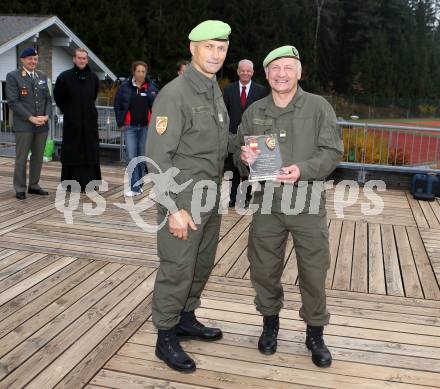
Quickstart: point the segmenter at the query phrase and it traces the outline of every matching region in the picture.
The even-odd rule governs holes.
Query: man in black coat
[[[61,182],[68,180],[78,181],[82,191],[84,191],[88,183],[93,180],[101,180],[101,175],[99,159],[99,148],[98,115],[95,103],[99,88],[99,78],[93,73],[88,65],[88,52],[83,49],[76,49],[73,56],[74,67],[60,74],[56,81],[54,92],[54,100],[64,115],[63,124],[63,138],[61,148],[61,161],[62,165]]]
[[[268,94],[267,88],[254,82],[251,80],[254,73],[253,64],[250,60],[244,59],[238,63],[237,73],[240,81],[234,82],[225,87],[223,96],[230,120],[229,131],[233,134],[237,134],[237,129],[240,123],[243,112],[254,102],[264,97]],[[237,190],[240,183],[240,174],[233,164],[231,155],[229,155],[226,165],[228,170],[232,170],[233,174],[230,196],[229,207],[234,207],[236,202]],[[244,205],[247,209],[251,198],[251,185],[247,187],[246,197]],[[241,180],[246,180],[248,177],[242,177]]]

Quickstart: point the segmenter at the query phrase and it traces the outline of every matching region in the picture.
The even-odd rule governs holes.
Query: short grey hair
[[[238,62],[238,67],[240,67],[240,65],[246,64],[251,66],[253,70],[254,66],[253,62],[247,59],[243,59]]]

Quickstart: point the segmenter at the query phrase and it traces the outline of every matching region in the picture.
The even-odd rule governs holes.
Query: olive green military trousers
[[[157,239],[158,255],[160,259],[160,263],[154,286],[152,313],[152,320],[158,330],[168,330],[177,325],[182,311],[194,311],[200,304],[200,297],[213,267],[219,238],[221,216],[216,208],[211,211],[201,215],[201,224],[197,225],[197,231],[189,230],[189,236],[187,240],[180,240],[170,234],[166,225],[158,232]],[[165,216],[159,211],[159,220]]]
[[[299,282],[302,304],[299,315],[308,324],[314,326],[322,326],[328,324],[330,316],[326,307],[325,282],[330,262],[327,221],[324,208],[316,215],[306,213],[295,215],[287,215],[280,213],[265,214],[255,213],[250,228],[248,248],[248,256],[250,264],[250,277],[256,293],[255,302],[257,310],[264,316],[277,315],[283,306],[283,288],[281,282],[281,278],[283,271],[286,245],[288,234],[292,234],[297,260]]]

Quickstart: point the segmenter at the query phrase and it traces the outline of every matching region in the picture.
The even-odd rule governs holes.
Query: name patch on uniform
[[[163,117],[159,116],[157,117],[156,118],[156,132],[160,135],[161,135],[166,131],[168,122],[168,117]]]
[[[222,123],[223,123],[224,120],[223,117],[222,113],[218,113],[219,122]]]
[[[45,84],[46,84],[46,80],[39,80],[38,84],[40,85]]]
[[[139,95],[144,97],[148,95],[145,93],[139,93],[141,94]]]
[[[253,124],[260,125],[273,125],[273,119],[263,119],[255,118],[252,120]]]

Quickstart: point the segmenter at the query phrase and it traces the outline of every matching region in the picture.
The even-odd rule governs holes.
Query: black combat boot
[[[272,316],[264,316],[263,321],[264,325],[263,326],[263,331],[259,339],[258,346],[259,351],[264,354],[268,355],[275,354],[277,347],[277,337],[279,329],[279,315],[274,315]]]
[[[319,367],[329,367],[332,362],[332,357],[330,352],[326,346],[324,342],[323,335],[323,326],[313,326],[307,325],[307,335],[305,343],[307,347],[312,353],[312,360],[315,365]]]
[[[184,339],[195,339],[208,341],[212,341],[217,340],[222,338],[222,331],[218,328],[207,327],[198,321],[193,310],[189,312],[182,312],[180,317],[180,321],[176,328],[176,333],[179,338]]]
[[[178,371],[188,373],[195,371],[196,367],[194,360],[185,353],[180,344],[174,329],[170,330],[159,330],[158,335],[155,352],[156,356],[167,364],[171,368]]]

